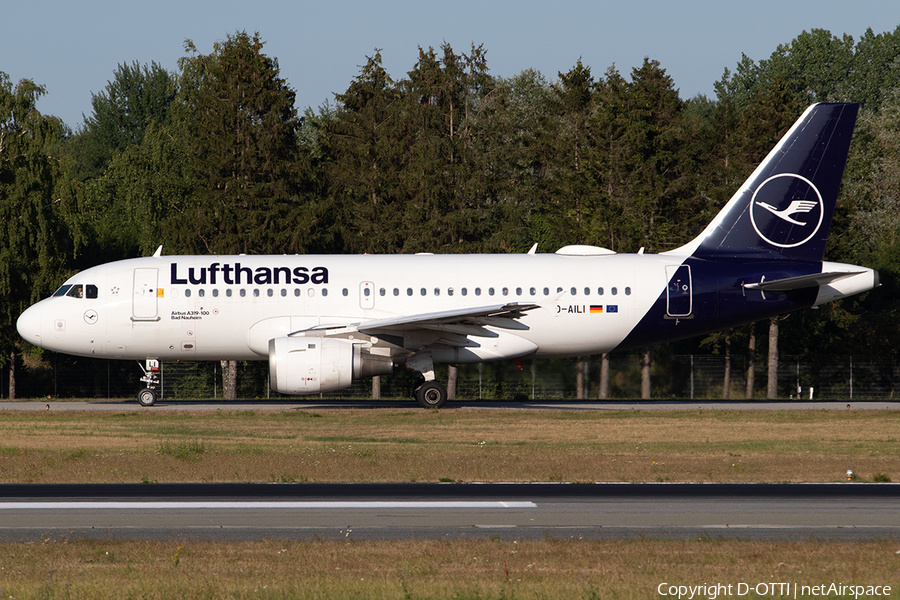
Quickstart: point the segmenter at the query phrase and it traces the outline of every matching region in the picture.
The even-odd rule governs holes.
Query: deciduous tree
[[[15,363],[20,341],[15,326],[18,317],[29,305],[52,292],[65,269],[71,246],[70,239],[58,215],[58,204],[53,193],[59,174],[58,150],[64,127],[61,121],[55,117],[43,115],[36,109],[36,102],[46,91],[44,87],[24,78],[14,88],[7,74],[0,72],[0,296],[4,297],[0,305],[0,363],[9,365],[10,399],[15,396]]]

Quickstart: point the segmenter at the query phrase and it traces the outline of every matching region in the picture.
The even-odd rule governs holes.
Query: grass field
[[[850,468],[861,481],[900,479],[900,414],[889,411],[744,411],[583,411],[327,409],[316,412],[269,410],[234,412],[22,412],[0,411],[0,483],[44,482],[477,481],[812,481],[842,481]],[[662,598],[657,586],[785,582],[794,585],[892,585],[891,598],[900,598],[900,543],[750,542],[710,540],[581,541],[419,540],[374,542],[278,541],[219,543],[174,539],[168,542],[105,542],[48,538],[41,543],[0,543],[0,598],[434,598],[477,599]],[[718,597],[758,597],[734,592]]]
[[[625,599],[664,598],[657,592],[661,583],[668,594],[669,586],[733,585],[731,598],[782,598],[779,593],[737,595],[738,584],[765,584],[893,586],[889,598],[898,598],[899,544],[884,542],[861,543],[693,541],[621,541],[591,542],[567,540],[528,542],[458,540],[450,541],[350,542],[290,542],[276,541],[229,543],[177,541],[167,542],[52,542],[24,545],[0,544],[0,590],[3,598],[64,598],[96,600],[130,598],[444,599]],[[708,592],[694,599],[712,600]]]
[[[0,482],[64,483],[69,482],[269,482],[552,481],[822,482],[843,480],[848,469],[860,480],[886,480],[900,477],[900,413],[889,411],[614,411],[409,410],[387,409],[327,410],[319,411],[167,412],[0,412]]]

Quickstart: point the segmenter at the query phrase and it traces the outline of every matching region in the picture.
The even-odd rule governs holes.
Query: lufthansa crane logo
[[[815,236],[821,226],[824,216],[824,203],[820,192],[811,181],[798,174],[790,173],[781,173],[768,178],[756,189],[751,200],[750,215],[753,228],[762,239],[774,246],[781,248],[791,248],[803,245]]]

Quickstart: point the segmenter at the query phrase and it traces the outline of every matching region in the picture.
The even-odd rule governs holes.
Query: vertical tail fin
[[[858,110],[859,104],[821,103],[809,107],[745,182],[715,218],[696,239],[671,253],[701,257],[724,256],[753,256],[815,261],[822,261]]]

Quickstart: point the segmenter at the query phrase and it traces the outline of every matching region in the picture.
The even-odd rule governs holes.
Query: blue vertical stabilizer
[[[685,246],[670,252],[704,258],[716,258],[729,256],[750,256],[810,261],[822,261],[859,106],[858,104],[820,103],[808,108],[700,236]]]

